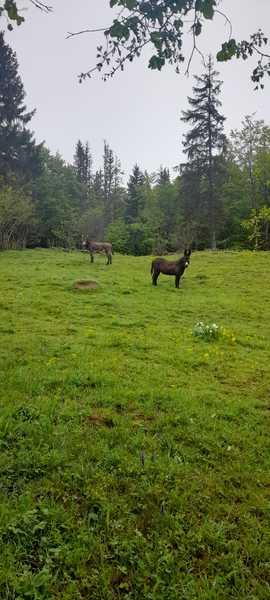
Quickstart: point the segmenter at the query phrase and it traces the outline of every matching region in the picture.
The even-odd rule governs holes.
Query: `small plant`
[[[221,338],[224,340],[233,344],[236,342],[236,338],[234,334],[230,331],[224,328],[219,326],[215,323],[210,324],[206,324],[201,321],[197,322],[193,329],[193,336],[202,338],[206,341],[212,341],[217,340]]]
[[[205,324],[205,323],[201,321],[196,323],[193,330],[193,334],[195,337],[199,337],[207,341],[217,340],[219,338],[221,331],[219,327],[216,323],[209,324]]]

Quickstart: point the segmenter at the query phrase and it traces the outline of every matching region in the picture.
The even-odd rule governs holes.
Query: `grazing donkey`
[[[104,252],[107,257],[107,263],[105,264],[112,264],[112,245],[111,243],[103,242],[97,242],[91,241],[87,238],[88,239],[84,240],[82,244],[84,249],[88,250],[90,254],[92,264],[94,261],[94,253],[102,253]]]
[[[167,275],[175,275],[175,287],[179,289],[179,281],[185,270],[189,266],[190,260],[191,250],[185,249],[183,257],[176,261],[169,261],[163,258],[157,258],[153,260],[151,268],[152,281],[153,285],[157,286],[157,281],[160,273]]]

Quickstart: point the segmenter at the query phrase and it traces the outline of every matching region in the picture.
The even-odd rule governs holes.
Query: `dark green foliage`
[[[42,174],[35,180],[34,187],[34,194],[37,218],[36,239],[36,243],[46,246],[66,246],[68,247],[76,245],[79,233],[78,226],[79,217],[84,206],[84,189],[78,180],[72,166],[66,165],[60,155],[53,156],[44,148],[42,157],[43,159],[43,165]]]
[[[88,141],[84,146],[80,139],[78,140],[75,151],[74,162],[75,169],[77,177],[81,184],[85,185],[88,188],[90,188],[92,181],[92,163],[93,163]]]
[[[143,173],[137,164],[134,167],[129,179],[127,189],[128,187],[128,191],[126,201],[125,215],[125,219],[127,223],[133,223],[137,222],[142,211],[144,206],[145,200],[145,177]]]
[[[22,188],[6,185],[0,187],[0,249],[18,248],[25,248],[31,237],[31,233],[36,223],[35,207],[30,194]]]
[[[225,140],[222,129],[224,118],[219,112],[219,93],[221,84],[209,60],[208,71],[196,79],[195,96],[189,100],[191,108],[184,113],[184,118],[191,127],[186,136],[184,143],[188,161],[180,169],[179,175],[173,180],[168,169],[162,166],[157,173],[150,175],[136,164],[125,187],[122,183],[122,171],[120,162],[108,143],[104,141],[103,167],[95,172],[88,142],[78,141],[75,151],[74,166],[66,164],[60,155],[52,156],[47,149],[36,147],[27,126],[33,113],[26,111],[23,86],[17,72],[16,54],[4,43],[2,35],[3,68],[0,75],[2,98],[0,110],[1,126],[0,138],[2,173],[0,181],[0,249],[41,245],[46,247],[57,246],[68,248],[81,247],[82,237],[86,236],[97,241],[110,240],[116,252],[138,255],[150,253],[161,254],[178,250],[187,245],[197,249],[209,247],[210,240],[220,248],[253,244],[250,231],[241,223],[252,221],[251,209],[268,208],[270,203],[269,169],[270,165],[270,138],[269,127],[251,117],[245,117],[240,131],[232,132],[229,142]],[[268,221],[264,217],[261,229],[263,243],[254,245],[259,248],[268,248]]]
[[[113,222],[108,228],[106,232],[106,237],[112,244],[115,252],[123,254],[130,254],[130,242],[129,227],[123,220],[119,220]]]
[[[268,171],[269,163],[267,158],[270,150],[270,128],[265,125],[264,121],[255,119],[254,115],[250,116],[248,114],[242,122],[242,126],[240,130],[233,130],[231,133],[230,151],[233,159],[245,172],[248,183],[248,191],[249,207],[253,209],[257,209],[259,205],[267,203],[268,189]],[[260,192],[257,188],[260,179]]]
[[[105,225],[109,225],[114,219],[113,193],[113,189],[115,184],[115,159],[113,151],[105,140],[104,144],[103,167],[103,182],[104,204],[104,215]]]
[[[0,31],[0,62],[1,66],[0,75],[0,177],[8,181],[14,173],[18,179],[23,182],[27,181],[40,172],[40,156],[41,146],[36,146],[32,133],[27,129],[27,125],[30,121],[35,111],[27,112],[26,106],[24,102],[25,94],[22,81],[18,73],[18,64],[15,52],[5,42],[3,33]]]
[[[256,67],[253,71],[251,78],[255,84],[255,89],[264,89],[264,85],[263,80],[265,75],[270,75],[270,58],[269,53],[263,51],[268,44],[269,40],[260,28],[258,31],[250,36],[249,40],[243,40],[237,43],[235,39],[230,39],[229,41],[222,44],[222,49],[217,53],[217,61],[227,61],[234,57],[246,60],[250,57],[259,55],[259,59]]]
[[[154,240],[150,236],[150,232],[148,229],[147,225],[140,222],[133,222],[129,227],[129,254],[136,256],[145,255],[150,254],[153,250],[153,245]]]
[[[5,0],[1,3],[2,5],[0,8],[0,18],[6,17],[9,21],[8,26],[7,26],[10,31],[12,31],[13,27],[12,22],[15,22],[18,26],[22,24],[25,20],[23,16],[19,14],[17,4],[18,3],[14,0]]]
[[[81,213],[81,217],[79,223],[79,228],[82,234],[94,239],[102,240],[111,224],[123,217],[126,192],[122,185],[122,174],[121,163],[106,141],[104,143],[103,168],[92,174],[90,185],[87,189],[88,203],[84,210]],[[79,145],[77,152],[82,150]]]
[[[209,228],[209,222],[207,205],[208,197],[207,192],[208,186],[206,182],[205,172],[199,160],[198,163],[193,163],[193,165],[185,164],[182,173],[180,181],[182,205],[183,225],[188,239],[192,241],[196,249],[208,248],[209,244],[210,235]]]
[[[212,248],[216,247],[217,226],[220,208],[218,198],[216,181],[221,163],[217,158],[218,154],[222,151],[225,145],[225,137],[223,132],[224,116],[220,114],[219,109],[221,104],[219,98],[222,82],[217,79],[218,72],[214,70],[212,57],[209,57],[208,64],[203,75],[195,77],[196,84],[193,88],[194,96],[188,98],[190,107],[187,111],[183,111],[181,120],[188,124],[190,128],[184,138],[183,146],[189,160],[183,172],[183,181],[186,177],[186,186],[190,189],[190,184],[194,185],[193,194],[197,202],[197,215],[195,205],[193,212],[196,221],[209,226],[209,238]],[[194,177],[194,183],[191,182]]]
[[[25,17],[21,13],[22,11],[21,7],[18,7],[18,2],[15,0],[1,0],[0,13],[0,18],[4,17],[7,24],[8,31],[12,31],[14,22],[18,27],[25,21]],[[52,7],[40,0],[29,0],[30,4],[34,5],[37,8],[44,12],[50,12],[52,9]]]
[[[160,185],[170,183],[170,174],[169,169],[162,167],[160,167],[157,178],[157,183]]]

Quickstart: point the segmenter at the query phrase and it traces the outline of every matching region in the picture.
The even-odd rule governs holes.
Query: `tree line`
[[[188,244],[197,249],[250,247],[268,249],[270,245],[269,233],[270,215],[270,128],[252,115],[244,117],[240,127],[227,137],[224,132],[225,117],[222,113],[220,98],[222,83],[210,57],[201,75],[196,76],[192,95],[180,117],[187,129],[182,141],[182,146],[186,159],[171,172],[166,166],[161,166],[156,173],[149,173],[136,163],[125,186],[120,160],[105,140],[101,168],[95,169],[96,157],[92,156],[89,141],[78,140],[75,147],[73,164],[68,164],[59,154],[53,155],[44,144],[37,144],[29,127],[34,113],[26,109],[24,87],[19,74],[16,54],[5,41],[4,34],[0,33],[0,212],[0,249],[32,247],[80,247],[82,237],[112,241],[115,251],[137,255],[141,254],[170,252]]]

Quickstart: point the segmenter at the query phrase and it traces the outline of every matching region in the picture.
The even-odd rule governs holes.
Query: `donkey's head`
[[[187,268],[189,266],[191,253],[191,249],[185,249],[184,252],[185,264],[185,268]]]
[[[89,245],[89,241],[88,238],[82,238],[82,247],[84,250],[88,249]]]

